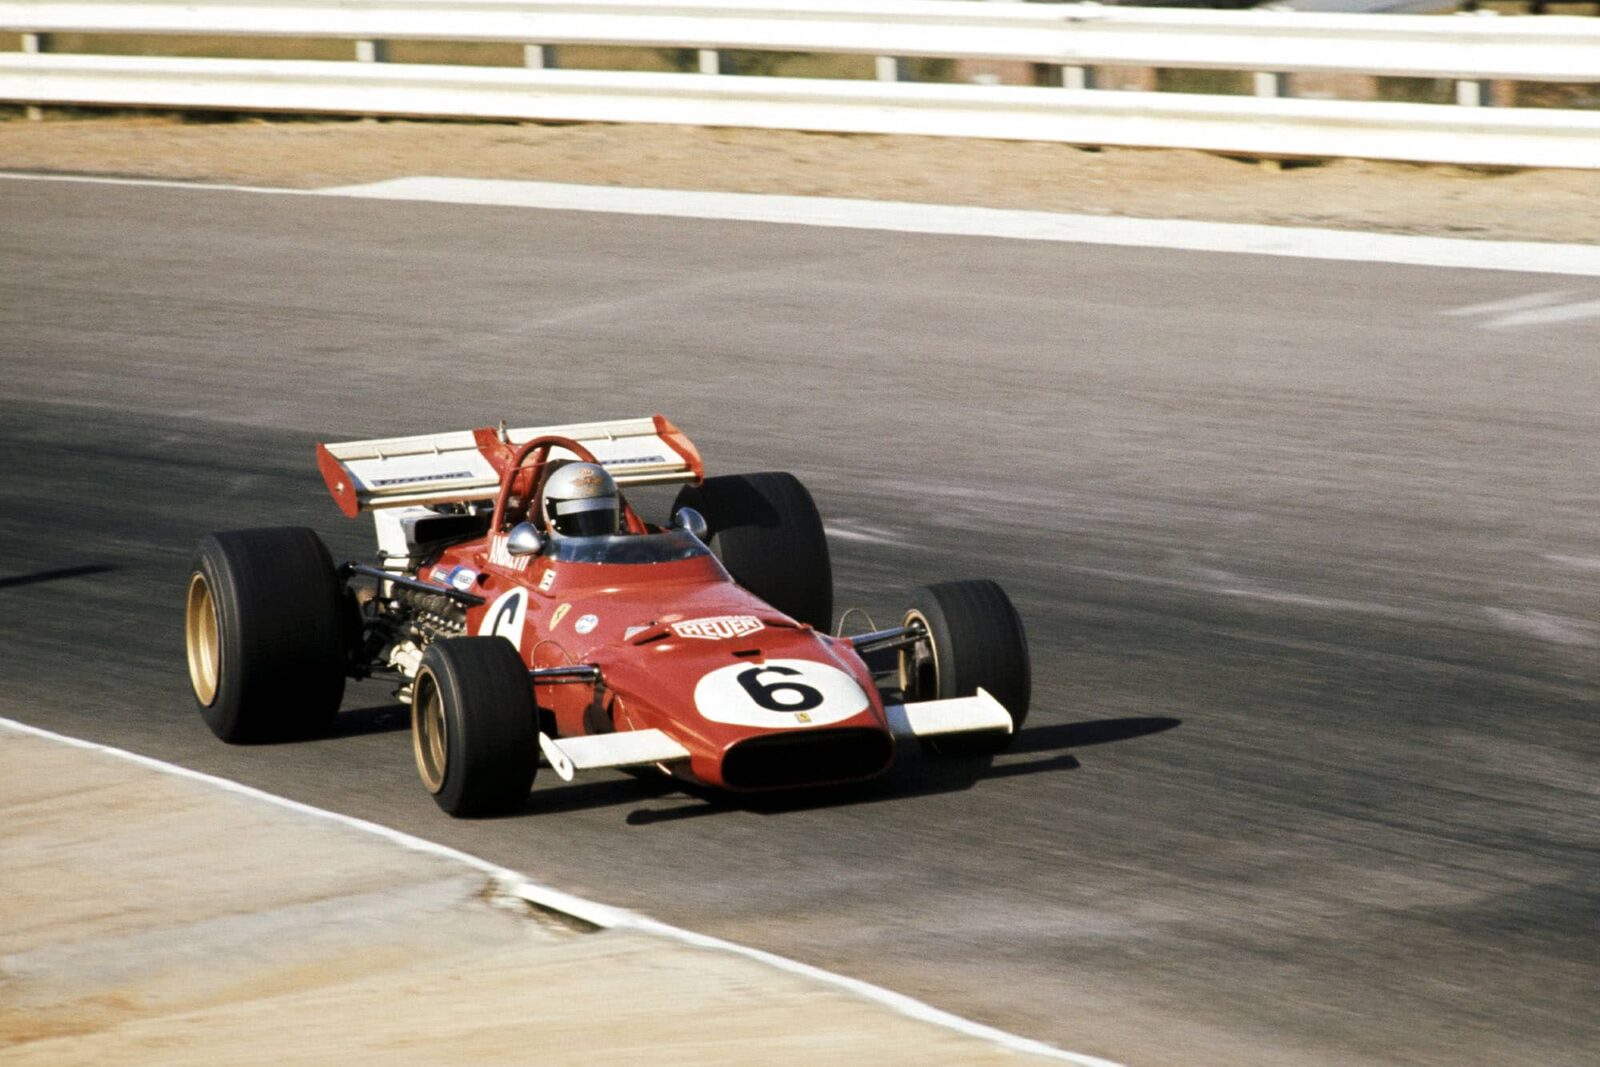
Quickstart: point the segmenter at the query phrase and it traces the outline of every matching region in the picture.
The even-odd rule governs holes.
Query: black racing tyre
[[[441,809],[455,817],[489,816],[517,810],[526,800],[536,773],[539,752],[537,714],[529,672],[515,647],[503,637],[454,637],[432,643],[425,652],[413,684],[412,729],[414,754],[421,779]]]
[[[280,740],[314,735],[329,728],[342,700],[346,678],[347,644],[342,589],[326,547],[314,531],[300,526],[215,532],[202,538],[195,554],[186,598],[185,631],[189,677],[199,710],[209,728],[223,741],[234,743]]]
[[[1013,734],[994,732],[949,735],[925,739],[926,748],[940,755],[976,755],[1003,752],[1026,719],[1031,695],[1031,668],[1026,634],[1020,617],[1005,591],[995,582],[985,579],[940,583],[916,590],[903,621],[906,626],[918,621],[928,630],[929,640],[900,653],[900,682],[908,702],[970,696],[982,687],[1006,708],[1013,722]]]
[[[822,521],[810,493],[799,480],[789,473],[767,472],[706,478],[700,486],[687,486],[678,495],[672,510],[687,506],[697,509],[707,521],[711,549],[737,583],[778,610],[825,633],[832,624],[833,591],[830,555]]]

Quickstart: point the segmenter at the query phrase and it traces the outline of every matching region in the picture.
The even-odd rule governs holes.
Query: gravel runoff
[[[328,187],[416,175],[517,179],[606,185],[882,199],[1097,214],[1330,228],[1468,238],[1600,244],[1600,171],[1490,169],[1348,160],[1278,164],[1189,151],[1079,148],[1060,144],[644,125],[300,120],[212,121],[155,115],[80,117],[47,111],[45,121],[0,120],[0,171],[131,177],[298,188]]]

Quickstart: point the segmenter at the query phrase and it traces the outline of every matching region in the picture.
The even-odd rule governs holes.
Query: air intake
[[[893,742],[885,732],[864,728],[798,730],[764,735],[736,744],[725,753],[722,766],[722,779],[728,788],[739,790],[771,789],[838,783],[873,777],[886,769],[893,758]]]

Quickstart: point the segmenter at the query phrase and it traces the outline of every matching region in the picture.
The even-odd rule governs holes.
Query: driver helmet
[[[541,509],[549,529],[554,536],[587,536],[616,533],[619,524],[620,506],[617,486],[611,475],[599,463],[573,462],[561,466],[547,477],[543,491]]]

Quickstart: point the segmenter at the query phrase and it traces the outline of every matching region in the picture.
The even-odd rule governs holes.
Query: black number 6
[[[771,711],[795,713],[811,710],[824,703],[824,695],[816,689],[800,682],[782,681],[771,684],[763,684],[760,679],[764,673],[774,673],[790,676],[801,675],[800,671],[792,668],[777,666],[754,667],[739,674],[736,679],[757,705]],[[776,697],[782,690],[794,694],[793,698],[781,701]]]
[[[514,620],[518,610],[521,606],[521,596],[520,592],[506,599],[497,612],[488,631],[489,636],[509,636],[510,625]],[[503,634],[501,629],[504,624],[508,632]]]

